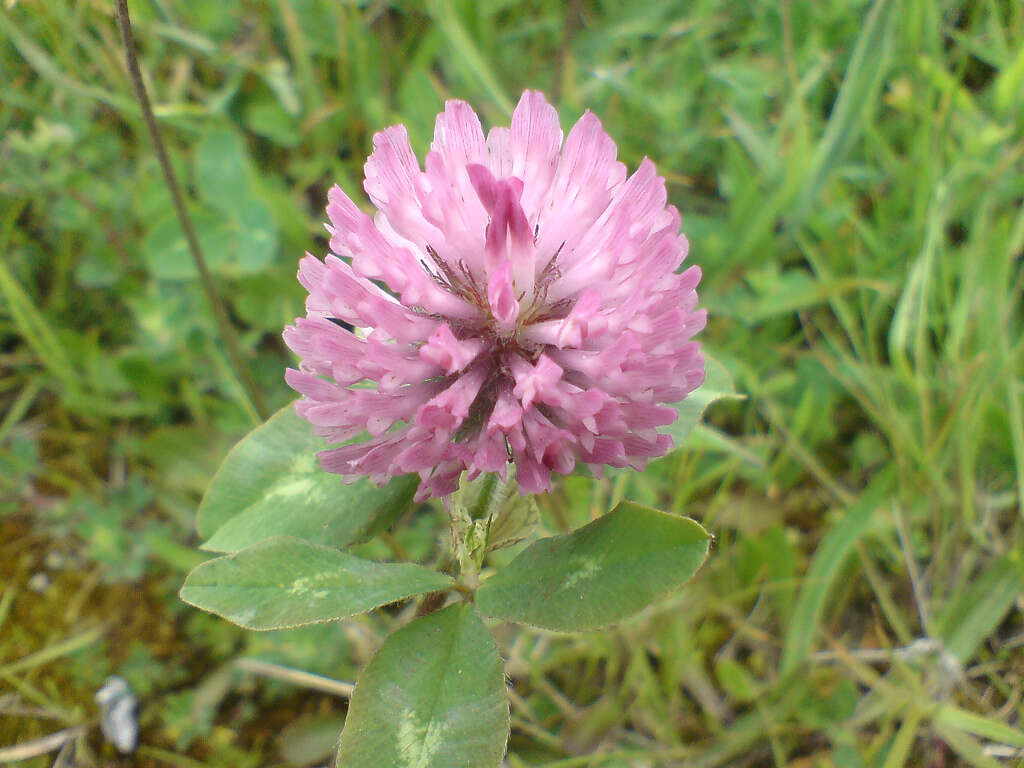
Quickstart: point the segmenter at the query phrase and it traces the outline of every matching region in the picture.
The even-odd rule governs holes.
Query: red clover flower
[[[632,176],[616,158],[617,146],[587,110],[564,139],[556,112],[540,92],[524,92],[508,127],[493,127],[485,137],[476,113],[463,101],[451,100],[437,119],[433,142],[422,170],[401,124],[377,133],[365,169],[364,188],[378,212],[371,218],[336,185],[327,195],[331,254],[323,262],[308,253],[300,262],[299,279],[308,291],[306,314],[283,332],[287,345],[303,359],[298,370],[287,370],[287,383],[304,396],[295,407],[333,447],[319,453],[322,467],[351,481],[366,475],[379,485],[402,473],[419,473],[419,499],[455,491],[462,473],[505,472],[513,461],[522,493],[549,491],[552,471],[567,475],[581,461],[599,475],[604,466],[640,468],[672,448],[672,438],[656,430],[678,418],[676,409],[666,404],[680,401],[704,381],[704,360],[694,336],[705,324],[706,311],[697,309],[698,266],[676,273],[689,250],[677,209],[667,203],[665,184],[646,157]]]

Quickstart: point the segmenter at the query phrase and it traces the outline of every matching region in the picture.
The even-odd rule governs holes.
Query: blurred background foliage
[[[694,0],[341,2],[337,0],[139,0],[131,3],[144,73],[202,243],[261,388],[275,409],[289,402],[281,328],[303,310],[295,263],[304,251],[325,253],[322,206],[333,182],[357,198],[373,131],[403,121],[422,154],[445,98],[467,98],[490,124],[505,123],[522,88],[541,88],[557,103],[566,127],[587,107],[600,116],[631,169],[649,155],[665,177],[704,276],[700,295],[711,316],[703,340],[744,397],[718,402],[685,447],[641,474],[566,479],[542,504],[551,531],[580,525],[625,497],[695,516],[718,536],[710,561],[688,589],[611,631],[569,637],[496,627],[513,686],[513,729],[508,766],[996,766],[1024,760],[1024,340],[1024,6],[1014,0]],[[223,351],[126,76],[112,4],[101,0],[5,0],[0,15],[0,758],[31,754],[41,736],[80,725],[79,765],[249,766],[322,764],[344,716],[345,700],[284,672],[254,675],[253,660],[351,681],[401,613],[290,632],[247,633],[185,606],[175,597],[185,572],[202,559],[192,523],[197,500],[227,448],[259,420]],[[120,764],[97,732],[93,693],[110,672],[126,677],[141,700],[142,747]],[[437,548],[438,518],[421,509],[400,522],[369,554],[431,557]],[[23,764],[52,766],[53,754]]]

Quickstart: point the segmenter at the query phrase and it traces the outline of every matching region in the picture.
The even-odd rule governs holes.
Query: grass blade
[[[828,594],[847,559],[855,550],[856,543],[868,528],[883,497],[889,492],[892,479],[892,471],[885,471],[877,476],[870,486],[818,546],[799,595],[785,639],[781,667],[781,673],[791,671],[804,659],[811,650]]]
[[[936,713],[933,718],[933,723],[945,725],[967,732],[998,743],[1018,747],[1024,747],[1024,732],[1003,723],[962,709],[953,705],[944,705]]]
[[[823,136],[817,146],[801,191],[795,205],[793,220],[799,221],[816,198],[832,170],[842,162],[858,134],[858,128],[876,103],[875,96],[888,69],[890,38],[897,16],[893,11],[895,0],[875,0],[858,38]]]
[[[492,68],[473,41],[470,35],[458,17],[452,0],[435,0],[428,5],[431,14],[443,35],[456,54],[455,58],[471,79],[475,78],[504,113],[511,114],[513,107],[511,100]]]

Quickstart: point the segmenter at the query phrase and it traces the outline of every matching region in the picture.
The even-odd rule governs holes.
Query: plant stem
[[[260,660],[247,658],[240,658],[235,661],[235,666],[242,671],[269,678],[316,690],[344,698],[350,698],[354,690],[354,684]]]
[[[263,421],[270,417],[265,400],[244,360],[236,331],[231,322],[224,304],[217,291],[201,249],[179,185],[161,136],[142,76],[137,56],[134,38],[126,0],[116,0],[117,19],[126,55],[127,69],[162,170],[165,182],[170,192],[180,224],[184,233],[204,291],[212,307],[217,325],[229,358],[255,410]]]

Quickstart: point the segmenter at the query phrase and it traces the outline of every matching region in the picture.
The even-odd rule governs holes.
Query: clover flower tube
[[[707,313],[697,307],[698,266],[680,270],[689,248],[677,209],[667,203],[666,185],[648,158],[630,175],[598,118],[587,110],[564,138],[556,110],[536,90],[523,93],[508,127],[494,127],[485,135],[477,115],[464,101],[450,100],[437,118],[433,141],[421,167],[402,124],[377,132],[365,169],[364,188],[376,211],[369,216],[336,185],[327,195],[331,254],[322,261],[309,253],[300,261],[298,279],[308,291],[306,315],[284,330],[284,339],[302,362],[285,374],[288,384],[302,395],[295,408],[331,446],[318,454],[323,468],[350,481],[366,476],[379,485],[407,472],[420,475],[417,498],[444,497],[457,488],[461,474],[497,473],[505,478],[511,462],[522,494],[550,491],[552,473],[568,474],[581,462],[599,476],[605,466],[641,468],[673,447],[671,437],[657,430],[677,419],[676,404],[704,382],[704,359],[694,335],[704,327]]]

